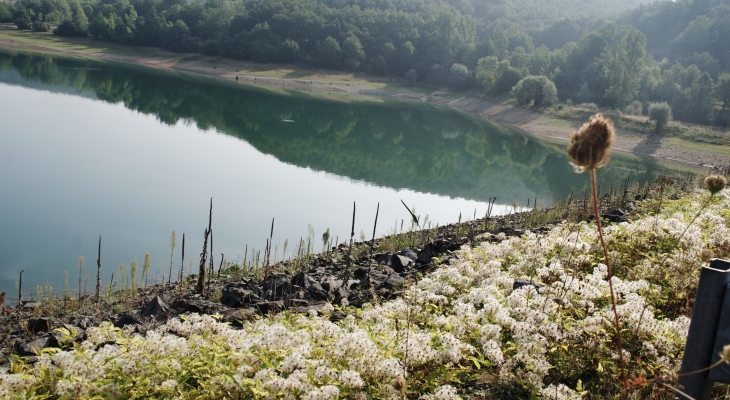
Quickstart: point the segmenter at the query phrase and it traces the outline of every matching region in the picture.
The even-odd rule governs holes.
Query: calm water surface
[[[527,135],[505,130],[455,111],[419,103],[360,101],[311,97],[300,93],[241,85],[232,82],[113,63],[0,51],[0,291],[14,292],[20,270],[24,270],[24,295],[33,296],[36,285],[50,285],[56,294],[65,291],[64,271],[69,271],[71,291],[78,290],[78,256],[87,259],[81,275],[91,272],[87,293],[94,290],[97,239],[102,234],[102,264],[105,285],[114,271],[134,258],[141,264],[147,251],[151,253],[151,281],[168,274],[170,259],[169,236],[176,229],[179,243],[174,252],[174,267],[179,270],[182,233],[186,233],[185,266],[200,254],[210,198],[214,198],[213,227],[216,265],[223,253],[229,262],[243,258],[246,246],[263,249],[274,217],[274,242],[280,260],[285,239],[291,244],[308,235],[308,225],[314,230],[316,250],[321,249],[321,235],[327,227],[341,243],[349,236],[353,201],[357,203],[356,236],[371,236],[376,207],[380,202],[379,235],[390,233],[410,218],[400,199],[434,223],[452,223],[460,216],[483,216],[489,197],[497,196],[496,214],[509,211],[515,201],[522,205],[533,198],[546,205],[587,189],[588,176],[573,173],[563,154],[563,145],[551,145]],[[660,173],[676,173],[657,164],[654,160],[615,155],[611,166],[599,172],[603,187],[617,186],[628,176],[632,182],[652,180]]]

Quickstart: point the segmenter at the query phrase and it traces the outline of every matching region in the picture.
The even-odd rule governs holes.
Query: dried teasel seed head
[[[720,355],[722,361],[726,363],[730,364],[730,345],[725,345],[719,355]]]
[[[715,257],[713,250],[705,248],[706,249],[702,249],[700,253],[700,257],[701,261],[706,263],[711,261],[711,259]]]
[[[704,181],[706,187],[709,192],[713,195],[719,192],[725,188],[727,184],[727,180],[724,176],[718,175],[711,175],[706,177]]]
[[[614,126],[611,120],[599,113],[594,115],[578,130],[571,135],[567,150],[567,156],[569,160],[575,167],[578,172],[597,169],[607,164],[609,160],[612,146],[614,141]]]
[[[402,392],[405,390],[406,383],[405,378],[401,375],[399,375],[393,380],[391,384],[395,390]]]

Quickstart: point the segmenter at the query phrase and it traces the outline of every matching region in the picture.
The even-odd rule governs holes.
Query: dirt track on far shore
[[[496,123],[520,129],[534,135],[567,141],[571,133],[583,122],[562,120],[533,111],[528,108],[495,103],[489,100],[437,90],[426,94],[395,85],[385,88],[390,83],[398,83],[396,79],[375,77],[351,73],[312,69],[276,64],[262,64],[219,57],[175,53],[156,48],[135,48],[137,55],[121,55],[128,47],[99,42],[92,39],[76,39],[73,43],[83,43],[89,46],[103,46],[105,51],[75,50],[70,48],[46,46],[0,37],[0,47],[13,49],[48,52],[105,60],[125,62],[159,68],[231,79],[259,85],[322,93],[345,95],[354,97],[361,96],[377,97],[427,102],[449,106]],[[618,129],[614,148],[617,150],[697,167],[709,168],[727,164],[727,158],[696,150],[683,148],[670,144],[670,138],[653,134],[641,134]]]

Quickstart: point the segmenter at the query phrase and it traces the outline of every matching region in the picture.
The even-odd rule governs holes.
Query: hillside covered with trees
[[[693,0],[661,1],[648,4],[643,0],[606,1],[498,0],[479,2],[467,0],[212,0],[20,0],[13,4],[0,2],[0,21],[15,23],[20,29],[51,30],[59,36],[87,36],[129,45],[158,46],[178,52],[197,52],[262,62],[297,63],[319,67],[393,76],[461,89],[476,87],[482,93],[497,95],[512,92],[522,104],[551,105],[559,101],[570,104],[588,103],[633,114],[647,114],[650,105],[667,103],[675,120],[728,126],[730,91],[730,4],[722,0]]]

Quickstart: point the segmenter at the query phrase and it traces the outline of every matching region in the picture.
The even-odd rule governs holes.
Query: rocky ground
[[[24,301],[18,306],[5,306],[0,312],[0,368],[8,368],[12,354],[33,358],[41,349],[67,346],[68,337],[63,328],[79,341],[85,339],[85,329],[110,321],[117,327],[140,332],[144,332],[172,318],[189,313],[211,314],[237,327],[247,321],[285,310],[294,313],[308,313],[324,307],[348,305],[358,307],[367,302],[378,302],[396,298],[402,294],[404,286],[457,256],[453,253],[462,246],[485,241],[496,241],[522,234],[530,219],[527,213],[477,220],[444,226],[436,230],[404,233],[402,242],[421,243],[398,251],[373,251],[394,238],[385,237],[374,242],[356,243],[351,249],[345,243],[329,252],[310,257],[294,267],[294,261],[283,262],[270,267],[259,279],[244,276],[241,270],[232,268],[220,272],[208,281],[202,295],[195,292],[196,275],[189,277],[187,285],[173,283],[138,289],[133,296],[131,292],[115,294],[97,301],[91,294],[80,301],[56,298],[51,302]],[[628,212],[621,209],[613,209],[603,217],[616,222],[627,220]],[[344,306],[332,313],[331,320],[336,321],[346,317]],[[568,211],[556,214],[555,222],[569,215]],[[551,228],[550,223],[531,230],[542,231]],[[534,283],[517,279],[515,287]],[[574,209],[584,209],[580,204]]]

